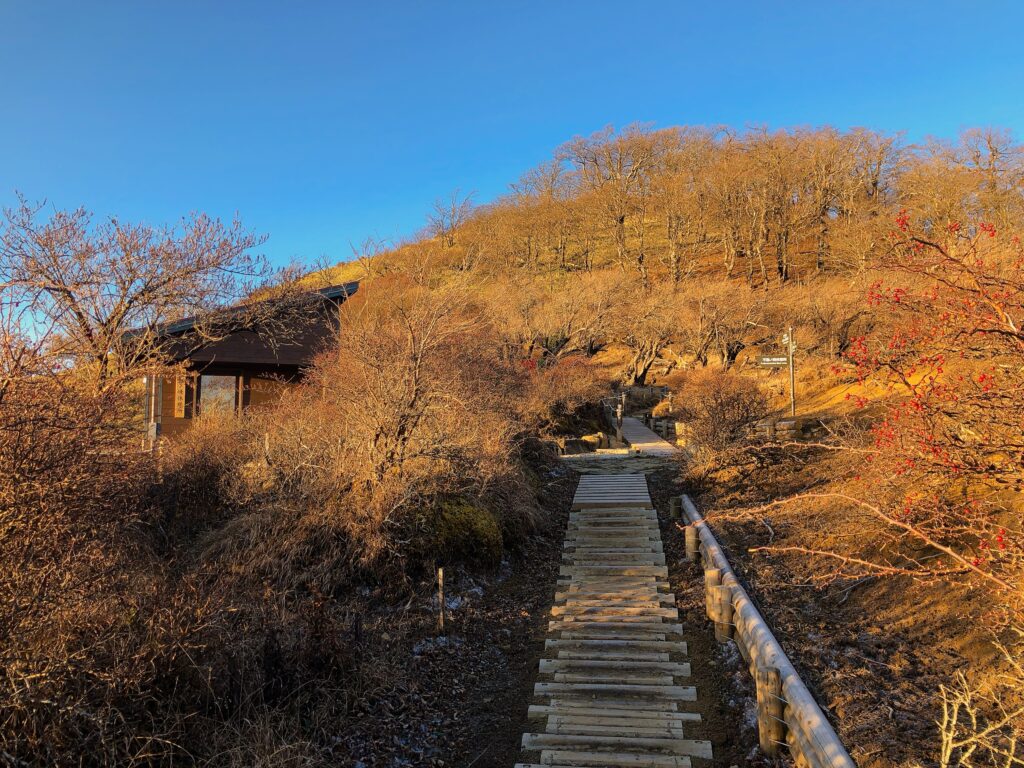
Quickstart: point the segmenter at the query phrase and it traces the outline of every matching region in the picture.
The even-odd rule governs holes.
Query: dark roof
[[[328,300],[340,303],[358,291],[359,284],[358,280],[326,287],[309,293],[312,295],[319,294]],[[198,319],[196,315],[164,324],[159,330],[164,336],[172,336],[181,334],[193,329]],[[245,306],[227,308],[217,313],[225,316],[245,311]],[[275,300],[267,299],[268,303]]]
[[[168,323],[155,330],[165,341],[165,351],[171,358],[202,369],[212,366],[261,368],[271,370],[297,370],[310,364],[318,352],[327,348],[336,336],[340,320],[336,307],[359,289],[358,281],[311,291],[306,295],[313,300],[307,309],[287,317],[287,324],[281,337],[272,338],[255,327],[249,327],[243,313],[254,305],[230,307],[213,313],[211,317],[224,326],[224,336],[194,346],[186,340],[186,334],[195,328],[199,318],[191,317]],[[267,306],[276,299],[265,299]],[[237,320],[237,327],[230,327]]]

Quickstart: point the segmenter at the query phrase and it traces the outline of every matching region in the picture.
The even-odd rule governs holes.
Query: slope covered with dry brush
[[[202,218],[159,232],[112,222],[97,226],[81,211],[44,219],[29,207],[8,214],[0,250],[0,463],[0,541],[8,554],[0,581],[0,758],[8,762],[122,764],[311,764],[353,755],[338,730],[404,672],[392,656],[360,652],[359,627],[376,611],[400,611],[438,562],[486,570],[530,543],[552,441],[575,430],[609,382],[667,384],[693,446],[684,481],[700,497],[859,760],[867,765],[1018,765],[1021,761],[1021,462],[1024,168],[1022,148],[1001,131],[969,130],[955,141],[912,146],[870,130],[630,129],[573,139],[494,201],[476,207],[465,195],[438,202],[422,234],[398,246],[368,242],[352,262],[304,277],[273,275],[250,253],[260,238]],[[139,451],[131,401],[138,376],[166,370],[155,330],[163,320],[260,295],[299,296],[301,286],[354,278],[364,285],[345,306],[338,345],[325,350],[306,382],[274,408],[225,423],[204,422],[165,452],[161,468]],[[782,330],[795,327],[800,408],[824,423],[814,443],[774,443],[751,432],[751,422],[786,407],[786,380],[755,365],[757,354],[779,354]],[[279,331],[289,324],[252,301],[249,322]]]

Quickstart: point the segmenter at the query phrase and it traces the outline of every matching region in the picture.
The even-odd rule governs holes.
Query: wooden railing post
[[[681,518],[682,512],[682,503],[681,498],[677,496],[670,497],[670,519],[677,520]]]
[[[444,567],[438,567],[437,572],[438,600],[439,613],[438,614],[438,628],[439,634],[445,634],[445,608],[444,585]]]
[[[717,612],[717,602],[714,598],[715,595],[714,588],[721,584],[721,570],[716,568],[704,569],[706,613],[709,619],[716,620]]]
[[[699,538],[697,529],[695,525],[691,524],[686,527],[684,532],[685,540],[686,560],[694,563],[697,559],[699,551]]]
[[[715,628],[715,639],[723,643],[727,642],[732,638],[733,630],[733,611],[732,588],[721,584],[713,588],[713,599],[716,605]]]
[[[757,666],[756,675],[756,690],[759,742],[761,750],[768,756],[773,757],[779,755],[779,747],[785,740],[784,707],[782,696],[782,684],[780,672],[775,666]]]

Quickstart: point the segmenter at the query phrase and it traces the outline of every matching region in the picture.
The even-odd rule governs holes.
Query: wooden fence
[[[788,746],[798,768],[857,768],[832,727],[735,575],[713,533],[689,497],[683,494],[682,503],[688,523],[686,530],[687,559],[694,561],[701,555],[704,567],[707,615],[715,624],[716,637],[723,642],[731,640],[735,642],[756,683],[759,738],[762,749],[769,755],[776,755],[783,744]]]

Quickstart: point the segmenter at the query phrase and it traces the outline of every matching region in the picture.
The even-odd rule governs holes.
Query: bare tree
[[[241,301],[273,275],[263,259],[251,253],[264,239],[245,231],[238,221],[229,226],[203,215],[192,215],[176,227],[155,228],[144,224],[129,224],[113,219],[96,224],[86,210],[60,211],[41,221],[40,207],[24,203],[5,212],[0,240],[0,281],[8,303],[32,314],[34,327],[49,329],[47,355],[74,366],[78,375],[90,378],[98,391],[117,384],[122,376],[159,360],[165,323],[189,315],[202,317],[215,308]],[[207,339],[239,327],[251,327],[256,321],[257,307],[268,308],[271,304],[255,302],[252,311],[239,311],[196,323],[192,332]]]
[[[468,219],[473,210],[472,192],[463,197],[457,188],[447,199],[439,199],[435,201],[433,211],[428,217],[428,228],[432,235],[440,239],[443,246],[447,248],[453,248],[456,243],[456,234],[458,230]]]
[[[643,246],[630,251],[627,235],[627,221],[644,209],[651,190],[650,183],[669,135],[665,132],[651,132],[639,126],[630,126],[617,136],[611,126],[589,137],[578,137],[563,147],[559,156],[568,159],[577,169],[584,189],[591,199],[603,222],[611,227],[617,261],[624,268],[631,262],[644,283],[648,282],[649,271]],[[636,225],[642,230],[642,216]]]

